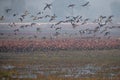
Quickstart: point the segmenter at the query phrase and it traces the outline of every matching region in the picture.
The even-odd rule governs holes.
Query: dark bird
[[[23,27],[29,27],[31,25],[26,25]]]
[[[72,8],[76,5],[75,4],[72,4],[68,5],[68,8]]]
[[[90,2],[89,1],[85,3],[86,4],[80,5],[84,7],[88,5]]]
[[[39,17],[35,16],[34,15],[33,20],[38,20],[38,18]]]
[[[54,30],[61,30],[62,27],[58,27]]]
[[[13,14],[13,17],[17,16],[19,14]]]
[[[66,16],[66,19],[69,19],[70,17],[71,16]]]
[[[25,14],[20,16],[23,18],[24,19],[26,15]]]
[[[26,15],[30,14],[27,10],[24,12],[24,15],[28,16]]]
[[[0,35],[4,35],[4,33],[0,33]]]
[[[52,4],[46,4],[46,7],[45,5],[44,10],[48,9],[46,8],[51,9]]]
[[[59,34],[61,33],[57,32],[53,35],[56,36],[61,35]]]
[[[65,21],[59,21],[59,22],[55,24],[55,26],[61,24],[61,23],[65,23]]]
[[[19,27],[23,29],[23,28],[26,26],[22,25]]]
[[[8,26],[13,27],[17,26],[16,25],[14,21],[13,23],[8,24]]]
[[[87,19],[85,19],[81,25],[82,25],[86,24],[89,19],[88,17]]]
[[[37,38],[36,34],[35,36],[34,34],[34,38]]]
[[[112,15],[110,16],[109,16],[105,22],[107,25],[108,22],[112,23],[112,18],[115,16]]]
[[[31,27],[34,25],[36,25],[36,23],[31,23]]]
[[[15,29],[14,32],[19,32],[19,29]]]
[[[71,23],[73,28],[76,28],[78,26],[80,26],[74,23]]]
[[[53,24],[49,27],[52,28],[56,25]]]
[[[76,19],[80,17],[78,16],[74,17],[73,15],[73,19],[76,20],[78,20]]]
[[[45,19],[46,18],[50,17],[50,15],[45,15]]]
[[[4,20],[4,16],[1,16],[0,19],[1,21]]]
[[[110,32],[105,32],[104,36],[106,36],[110,34]]]
[[[19,19],[22,23],[23,19],[23,18],[19,18]]]
[[[40,15],[41,13],[42,12],[38,12],[37,15]]]
[[[101,23],[103,20],[104,18],[105,20],[106,16],[101,16],[98,18],[98,22]]]
[[[41,17],[36,18],[38,19],[43,19],[42,15]]]
[[[55,20],[56,16],[57,17],[54,13],[53,17],[52,15],[49,21],[50,22],[54,20]]]
[[[13,9],[6,9],[7,10],[5,10],[7,14],[9,12]]]
[[[41,29],[40,28],[36,28],[37,33],[38,32],[41,32]]]

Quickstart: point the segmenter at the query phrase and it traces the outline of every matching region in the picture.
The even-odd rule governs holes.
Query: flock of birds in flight
[[[106,31],[109,29],[107,28],[111,29],[116,28],[120,28],[120,26],[110,26],[112,27],[107,26],[108,23],[112,23],[113,18],[112,20],[113,16],[114,17],[113,15],[106,17],[108,16],[101,16],[103,15],[99,16],[99,18],[93,21],[93,23],[97,23],[99,25],[97,26],[96,26],[94,30],[92,30],[88,28],[84,30],[79,30],[80,35],[81,34],[86,34],[84,33],[88,32],[88,34],[92,34],[92,32],[95,33],[97,32],[104,33],[104,36],[108,36],[108,34],[110,39],[110,31]],[[88,18],[83,19],[83,18],[84,17],[79,15],[75,16],[71,15],[73,16],[67,16],[66,15],[65,20],[62,20],[53,24],[51,24],[50,28],[54,28],[56,31],[55,36],[61,35],[60,34],[57,30],[61,30],[62,29],[61,25],[60,27],[56,27],[56,26],[61,24],[64,23],[70,23],[72,26],[74,30],[77,26],[78,26],[87,24],[90,19]],[[27,10],[18,18],[21,23],[25,21],[23,20],[27,17],[26,16],[30,15],[30,19],[31,17],[33,21],[41,20],[43,19],[47,19],[45,18],[49,19],[49,22],[55,21],[57,17],[57,15],[55,14],[51,15],[47,14],[48,15],[40,16],[44,14],[44,11],[49,10],[53,9],[52,8],[52,4],[46,4],[44,8],[43,7],[43,11],[39,11],[36,15],[33,15],[28,11]],[[20,28],[23,28],[31,26],[32,28],[35,24],[36,25],[38,24],[34,22],[31,22],[31,24],[21,25]],[[13,22],[9,24],[7,25],[11,27],[17,26],[15,22]],[[71,4],[67,6],[68,8],[73,9],[75,6],[75,4]],[[83,8],[88,6],[90,3],[89,1],[84,4],[80,6],[84,7]],[[12,12],[12,9],[5,9],[5,11],[8,15],[11,10]],[[5,16],[1,16],[0,19],[0,21],[4,21],[5,20]],[[41,30],[40,26],[39,28],[38,26],[36,29],[37,32],[40,32]],[[15,33],[19,32],[19,28],[14,30],[15,34],[16,36],[17,34]],[[15,17],[19,15],[19,14],[14,13],[12,16]],[[104,28],[101,32],[100,31],[101,28]],[[4,33],[0,33],[0,35],[4,35]],[[35,36],[34,34],[34,38],[37,38],[36,34]]]

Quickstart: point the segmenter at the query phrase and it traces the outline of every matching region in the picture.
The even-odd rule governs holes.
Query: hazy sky
[[[73,10],[74,12],[74,16],[79,15],[81,15],[87,18],[90,18],[92,20],[96,18],[101,15],[105,15],[107,16],[112,15],[116,16],[114,17],[115,21],[120,22],[120,0],[0,0],[0,16],[4,15],[8,17],[8,20],[5,21],[7,21],[12,20],[11,15],[11,14],[16,13],[22,14],[23,12],[23,11],[27,10],[31,12],[33,14],[37,13],[38,11],[42,11],[46,3],[52,3],[53,5],[52,4],[52,9],[50,10],[46,10],[44,14],[54,14],[54,13],[58,16],[57,20],[61,20],[62,19],[66,16],[67,16],[71,15],[72,11],[67,6],[70,4],[75,4],[75,6]],[[9,14],[5,13],[5,9],[7,9],[8,8],[12,8],[12,12],[10,13]],[[81,7],[81,5],[87,2],[88,1],[91,3],[86,7]],[[28,19],[25,20],[28,21],[29,21],[29,17]]]

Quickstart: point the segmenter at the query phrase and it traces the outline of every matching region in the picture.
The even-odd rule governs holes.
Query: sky
[[[44,11],[44,14],[51,14],[51,15],[55,13],[58,17],[57,16],[57,20],[62,20],[66,17],[64,16],[68,16],[72,15],[72,13],[71,9],[67,7],[70,4],[75,4],[75,7],[73,9],[73,15],[75,16],[80,15],[85,17],[86,18],[90,18],[90,20],[93,20],[97,18],[101,15],[106,16],[114,15],[114,21],[119,22],[120,22],[120,0],[0,0],[0,16],[5,15],[3,16],[7,16],[7,20],[3,21],[5,22],[14,21],[14,19],[13,19],[11,14],[16,13],[22,14],[25,10],[31,11],[29,12],[34,15],[39,11],[43,11],[43,7],[44,8],[46,3],[52,3],[52,8],[53,9]],[[88,1],[91,3],[86,7],[82,7],[81,5],[86,3]],[[12,10],[9,14],[5,12],[5,8],[6,10],[7,8],[11,8]],[[25,21],[27,22],[32,21],[28,18],[27,17]],[[42,21],[46,22],[49,20],[44,20]],[[16,19],[15,21],[17,21]]]

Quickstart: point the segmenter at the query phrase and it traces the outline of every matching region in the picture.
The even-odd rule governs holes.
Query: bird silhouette
[[[41,32],[41,29],[40,28],[36,28],[37,33],[38,32]]]
[[[110,34],[110,32],[105,32],[104,36],[106,36]]]
[[[54,13],[53,17],[52,15],[49,21],[50,22],[54,20],[55,20],[56,16],[57,17]]]
[[[17,18],[22,22],[23,20],[23,18]]]
[[[86,4],[80,5],[84,7],[88,5],[90,2],[89,1],[85,3]]]
[[[75,4],[72,4],[68,5],[68,8],[72,8],[76,5]]]
[[[4,16],[1,16],[0,19],[1,21],[4,20]]]
[[[90,18],[86,18],[81,25],[82,25],[86,24],[89,19]]]
[[[30,24],[32,28],[33,26],[37,24],[35,23],[31,23],[32,24]]]
[[[6,9],[7,10],[5,10],[7,14],[9,12],[13,9]]]
[[[61,30],[62,27],[58,27],[54,30]]]
[[[48,9],[46,8],[51,9],[52,4],[47,4],[46,2],[46,5],[43,10],[44,10]]]
[[[14,17],[18,15],[19,14],[15,14],[14,12],[13,17]]]

